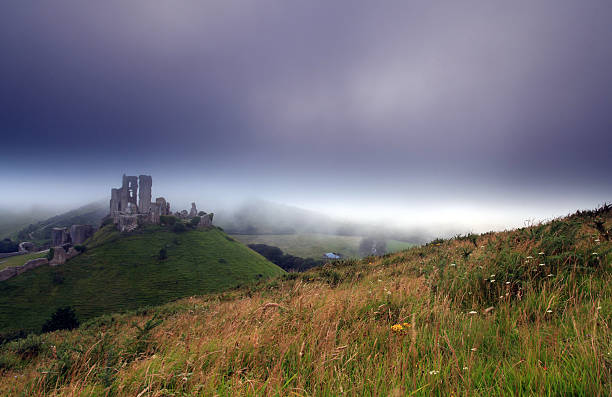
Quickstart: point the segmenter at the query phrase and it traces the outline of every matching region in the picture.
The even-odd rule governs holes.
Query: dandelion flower
[[[408,329],[409,324],[405,323],[403,324],[396,324],[391,327],[391,329],[394,333],[398,334],[403,335],[407,334],[408,330],[407,327]]]
[[[477,314],[477,313],[478,312],[473,310],[468,313],[468,314],[472,315]]]
[[[402,325],[404,328],[408,328],[411,327],[411,324],[409,323],[402,323]]]

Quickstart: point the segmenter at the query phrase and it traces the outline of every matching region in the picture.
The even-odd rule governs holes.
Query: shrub
[[[48,252],[46,257],[49,261],[53,259],[54,255],[54,248],[50,248]]]
[[[73,329],[79,327],[79,322],[74,311],[71,307],[67,306],[67,307],[58,308],[52,315],[50,319],[46,321],[42,327],[42,333],[51,332],[56,330]]]
[[[102,228],[103,227],[109,225],[114,224],[114,220],[110,217],[106,217],[102,222],[100,227]]]
[[[5,253],[14,252],[18,251],[19,247],[17,242],[14,242],[8,238],[3,239],[5,240],[0,240],[0,253]]]
[[[82,253],[86,252],[87,248],[85,245],[75,245],[74,247],[76,251],[80,252],[78,253]]]
[[[167,250],[165,247],[160,249],[158,257],[160,260],[164,260],[167,259]]]
[[[197,216],[190,220],[190,225],[195,228],[196,227],[198,226],[201,220],[201,217]]]
[[[188,229],[187,228],[184,223],[180,222],[179,222],[175,224],[174,225],[172,229],[173,232],[178,233],[184,232]]]
[[[171,226],[175,224],[177,220],[177,218],[171,215],[161,215],[160,218],[160,224],[165,225]]]

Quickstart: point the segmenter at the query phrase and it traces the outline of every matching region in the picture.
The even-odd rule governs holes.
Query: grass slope
[[[607,396],[612,395],[612,273],[612,212],[608,207],[543,224],[506,232],[453,238],[378,258],[343,262],[302,273],[293,273],[223,294],[187,298],[144,312],[110,316],[91,321],[77,330],[57,332],[10,343],[0,348],[0,393],[14,395],[325,395],[416,395],[429,396],[552,395]]]
[[[151,305],[159,305],[180,297],[218,291],[260,278],[265,278],[283,273],[281,269],[264,258],[215,228],[207,230],[193,230],[177,234],[160,227],[151,227],[138,234],[123,236],[108,226],[97,233],[88,251],[61,266],[53,267],[41,267],[0,283],[0,331],[4,333],[21,329],[38,330],[47,318],[59,307],[66,305],[74,307],[79,318],[85,320],[102,314]],[[158,260],[159,250],[167,246],[167,260]]]

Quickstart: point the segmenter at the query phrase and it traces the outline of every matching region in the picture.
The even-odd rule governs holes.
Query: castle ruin
[[[110,212],[110,216],[121,231],[132,231],[136,229],[139,224],[160,224],[160,216],[170,214],[170,204],[162,197],[156,198],[155,202],[151,202],[152,192],[152,179],[151,175],[127,176],[124,173],[122,187],[111,189]]]

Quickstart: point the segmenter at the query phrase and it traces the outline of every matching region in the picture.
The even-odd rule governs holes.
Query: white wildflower
[[[552,311],[553,310],[549,309],[545,312],[550,313],[552,313]]]
[[[506,281],[505,284],[508,285],[510,284],[510,281]]]
[[[544,252],[539,252],[538,255],[544,255]]]
[[[431,375],[435,375],[439,373],[440,372],[436,370],[433,370],[429,371],[430,376]]]
[[[477,311],[473,311],[473,310],[468,313],[468,314],[472,315],[477,314]]]
[[[540,263],[539,266],[541,266],[541,267],[546,265],[544,263]]]
[[[555,275],[551,274],[548,274],[547,277],[552,277]]]

